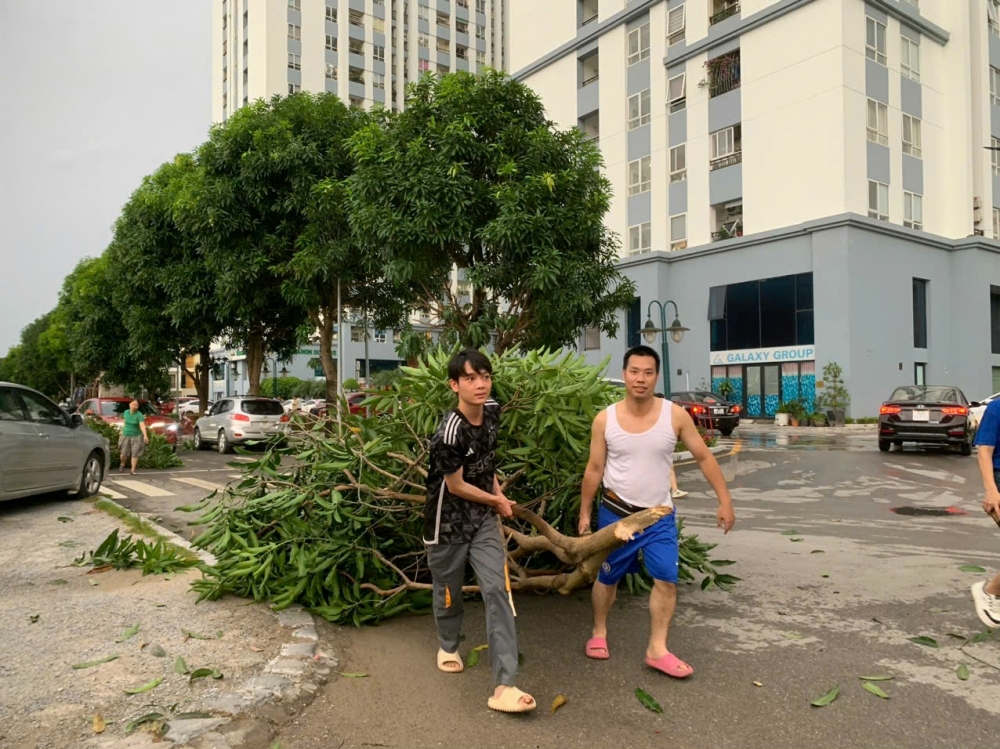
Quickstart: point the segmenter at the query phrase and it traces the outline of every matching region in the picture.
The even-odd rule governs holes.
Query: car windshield
[[[691,399],[695,402],[700,402],[712,404],[724,402],[724,399],[714,393],[708,392],[695,392],[691,394]]]
[[[949,403],[958,404],[961,400],[956,389],[951,387],[915,386],[898,387],[892,394],[890,401],[895,402]]]
[[[245,413],[251,415],[284,415],[284,411],[280,402],[272,400],[260,399],[262,400],[244,400],[241,404],[241,410]]]
[[[101,404],[101,415],[107,417],[120,417],[124,412],[129,410],[129,402],[121,401],[103,401]],[[147,402],[140,402],[138,411],[147,416],[157,415],[157,411],[150,406]]]

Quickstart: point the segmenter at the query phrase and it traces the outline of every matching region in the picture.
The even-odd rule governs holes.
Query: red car
[[[739,424],[741,410],[741,406],[727,401],[716,393],[697,391],[672,392],[671,401],[682,407],[690,414],[696,425],[711,429],[716,429],[724,436],[729,436]]]
[[[122,397],[90,398],[80,404],[76,412],[84,416],[91,414],[99,417],[106,422],[120,427],[122,423],[122,414],[129,409],[129,405],[133,399]],[[176,445],[177,441],[178,425],[173,419],[162,415],[147,401],[139,399],[139,411],[145,415],[145,422],[149,432],[164,435],[169,444]]]

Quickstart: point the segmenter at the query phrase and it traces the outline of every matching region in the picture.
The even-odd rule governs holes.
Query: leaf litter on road
[[[967,564],[959,567],[960,572],[973,573],[980,573],[978,574],[986,573],[986,569],[980,566],[976,565]]]
[[[205,640],[221,639],[223,635],[223,631],[219,630],[213,635],[206,635],[191,631],[186,629],[182,629],[182,633],[184,636],[184,642],[188,639]]]
[[[859,676],[859,679],[866,682],[891,681],[895,677],[888,675],[874,675],[866,676],[862,675],[864,676]]]
[[[122,643],[134,636],[139,632],[140,628],[140,624],[138,623],[126,629],[122,634],[116,641],[116,643]]]
[[[554,699],[551,706],[551,713],[555,713],[557,710],[568,702],[568,699],[562,694],[558,694]]]
[[[939,644],[935,639],[928,636],[916,636],[908,638],[910,642],[932,648],[939,648]]]
[[[799,535],[799,530],[790,529],[788,530],[781,531],[781,535],[786,536],[795,536]]]
[[[956,675],[959,680],[965,681],[970,678],[970,670],[966,664],[960,664],[956,670]]]
[[[210,677],[214,679],[222,679],[223,675],[217,668],[199,668],[190,673],[189,682],[195,681],[196,679]]]
[[[876,684],[872,682],[866,681],[862,685],[865,690],[883,699],[890,699],[890,696],[885,692]]]
[[[164,719],[164,714],[157,712],[153,712],[144,715],[126,724],[125,729],[125,734],[129,735],[141,726],[150,723]]]
[[[94,660],[72,665],[72,669],[77,670],[85,669],[104,664],[115,660],[119,658],[119,654],[116,653]]]
[[[337,672],[339,676],[346,678],[350,678],[354,679],[361,678],[365,678],[369,677],[369,673],[365,672]]]
[[[840,691],[839,685],[835,685],[832,689],[822,696],[811,701],[810,704],[815,707],[823,707],[827,706],[837,699]]]
[[[103,718],[100,714],[94,714],[92,721],[92,729],[93,733],[98,734],[103,733],[106,729],[106,724]]]
[[[639,702],[647,709],[658,714],[662,714],[663,710],[659,703],[648,693],[644,690],[637,687],[634,693]]]
[[[175,660],[174,667],[175,673],[181,675],[185,675],[191,672],[182,656],[178,656]]]
[[[124,690],[125,694],[132,695],[148,692],[157,687],[162,683],[163,679],[162,677],[157,677],[143,685],[135,688]]]

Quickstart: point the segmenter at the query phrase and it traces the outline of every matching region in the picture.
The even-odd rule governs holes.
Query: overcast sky
[[[19,340],[20,329],[55,305],[63,279],[83,257],[100,255],[109,242],[114,218],[142,178],[178,152],[189,151],[205,139],[211,118],[211,0],[0,0],[0,357]]]

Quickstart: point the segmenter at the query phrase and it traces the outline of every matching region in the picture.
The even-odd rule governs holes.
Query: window
[[[288,24],[288,37],[290,40],[301,41],[301,26],[293,24]]]
[[[886,26],[870,16],[866,16],[866,56],[880,64],[886,65]]]
[[[429,71],[430,67],[430,61],[426,59],[418,59],[418,70],[421,72],[425,72]]]
[[[686,179],[686,144],[681,144],[670,149],[670,182],[677,182]]]
[[[632,30],[628,34],[628,65],[632,65],[642,60],[647,59],[650,55],[650,36],[649,23],[647,22],[640,27]]]
[[[480,66],[484,66],[487,64],[486,53],[484,50],[477,50],[476,54],[477,64]]]
[[[922,196],[911,192],[904,192],[904,226],[912,229],[919,230],[923,230],[922,211]]]
[[[628,129],[631,130],[650,123],[651,113],[650,90],[647,89],[628,98]]]
[[[814,344],[815,340],[813,302],[813,273],[799,274],[744,282],[711,289],[709,297],[709,316],[711,328],[710,350],[717,351]]]
[[[288,0],[288,5],[289,9],[297,11],[301,11],[301,0]]]
[[[900,38],[902,43],[901,52],[901,71],[903,75],[915,81],[919,82],[920,78],[920,47],[919,42],[904,36]]]
[[[327,5],[325,11],[326,9],[326,20],[333,23],[337,23],[337,7],[333,6]]]
[[[596,350],[600,349],[600,327],[584,327],[583,344],[583,348],[585,351]]]
[[[300,84],[288,83],[288,94],[293,94],[298,93],[302,90]]]
[[[913,325],[913,344],[914,348],[926,349],[928,345],[927,324],[927,297],[928,280],[912,278]]]
[[[445,75],[449,73],[450,69],[448,65],[437,63],[436,68],[439,75]]]
[[[668,14],[668,27],[667,32],[669,47],[684,40],[686,23],[685,18],[685,4],[671,8]]]
[[[682,73],[673,77],[668,80],[668,102],[671,112],[679,111],[685,107],[686,93],[686,74]]]
[[[926,370],[927,364],[917,362],[914,366],[914,384],[918,386],[926,386]]]
[[[991,352],[994,354],[1000,354],[1000,287],[991,286],[990,293],[991,343]]]
[[[994,175],[1000,175],[1000,138],[992,137],[991,140],[991,156],[992,170]]]
[[[869,180],[869,206],[868,217],[879,220],[888,221],[888,185],[873,180]]]
[[[485,31],[485,26],[481,24],[476,24],[475,29],[475,34],[476,38],[481,40],[485,40],[486,36]]]
[[[385,58],[385,50],[384,46],[380,45],[373,45],[373,60],[380,61],[384,62]]]
[[[375,330],[372,335],[370,339],[373,343],[386,343],[387,338],[385,330]]]
[[[439,52],[450,52],[450,43],[448,39],[438,37],[436,43],[436,47]]]
[[[365,84],[364,74],[364,70],[359,68],[353,67],[349,67],[349,80],[353,82],[358,83]]]
[[[741,125],[732,126],[715,132],[710,135],[711,143],[711,162],[719,162],[741,152]]]
[[[651,248],[651,222],[640,224],[629,227],[629,246],[628,255],[634,255],[649,252]]]
[[[993,232],[993,238],[1000,240],[1000,208],[992,208]]]
[[[426,21],[429,17],[429,8],[425,5],[418,5],[418,18]]]
[[[288,53],[288,68],[295,70],[301,70],[301,59],[300,55],[296,54]]]
[[[327,79],[336,80],[338,76],[337,70],[337,66],[333,64],[327,62],[325,70],[325,76]]]
[[[13,391],[8,388],[0,388],[0,420],[7,421],[24,421],[24,415],[19,401]],[[85,409],[81,407],[81,411],[85,413]]]
[[[421,47],[429,48],[429,35],[424,32],[419,32],[418,37],[418,46]]]
[[[364,28],[364,13],[361,11],[350,10],[349,13],[349,24],[357,27]]]
[[[351,54],[364,55],[364,42],[361,40],[351,38],[353,39],[349,39],[349,51]]]
[[[476,0],[476,11],[479,13],[486,14],[486,0]]]
[[[456,19],[455,27],[457,33],[468,34],[469,29],[468,25],[468,21],[460,19]]]
[[[671,251],[683,250],[687,248],[686,229],[686,214],[679,214],[670,218],[670,247]]]
[[[651,156],[646,156],[628,163],[628,196],[639,194],[650,190],[651,184]]]
[[[877,101],[873,99],[867,99],[867,137],[869,141],[877,143],[881,145],[888,146],[888,109],[886,104]]]
[[[384,25],[384,20],[374,16],[372,24],[374,33],[384,34],[385,30]]]
[[[333,35],[325,35],[325,46],[327,50],[337,51],[338,47],[337,37]]]
[[[990,85],[991,103],[995,106],[1000,106],[1000,70],[991,66],[990,71]]]
[[[464,60],[468,60],[468,47],[461,45],[456,45],[455,52],[456,58]]]
[[[377,73],[373,73],[372,76],[373,89],[383,89],[384,91],[385,85],[384,86],[385,78],[384,74]]]
[[[31,420],[36,423],[58,426],[68,426],[66,419],[61,410],[53,403],[43,396],[24,390],[19,390],[18,392]]]
[[[903,153],[910,155],[916,158],[922,158],[921,137],[921,121],[913,116],[904,113],[902,116],[902,129]]]
[[[1000,2],[997,0],[987,0],[988,21],[989,31],[995,36],[1000,37]]]
[[[436,14],[436,22],[438,26],[441,26],[446,28],[450,27],[450,15],[447,13],[438,11]]]

